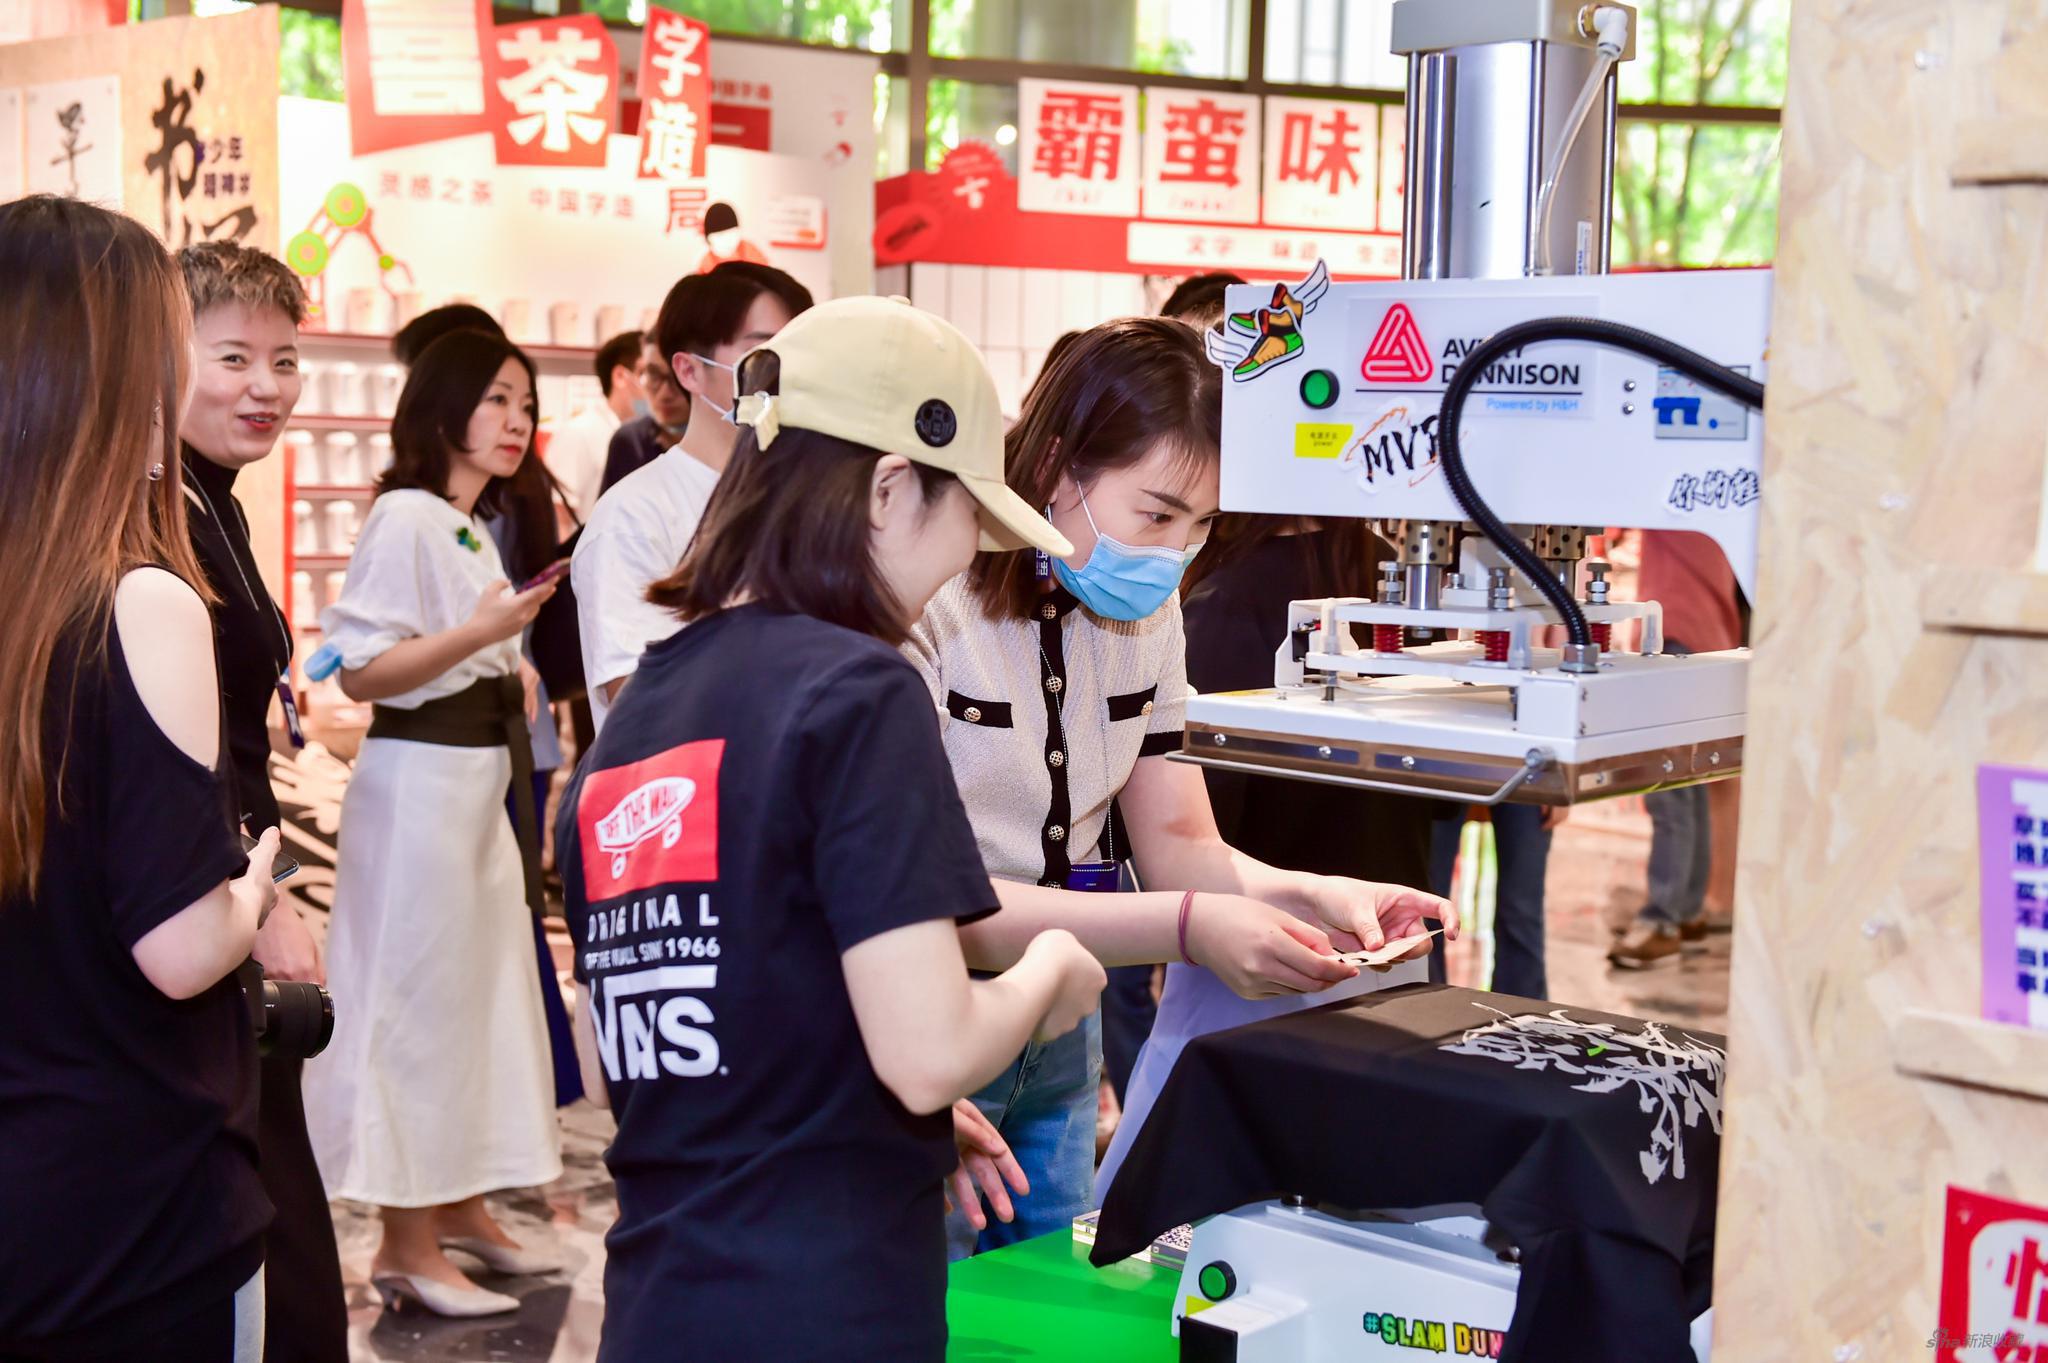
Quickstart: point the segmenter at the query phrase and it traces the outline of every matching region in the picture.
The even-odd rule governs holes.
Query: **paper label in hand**
[[[1400,958],[1420,944],[1444,930],[1440,928],[1387,942],[1380,949],[1338,954],[1334,959],[1361,966],[1375,966],[1388,964]]]

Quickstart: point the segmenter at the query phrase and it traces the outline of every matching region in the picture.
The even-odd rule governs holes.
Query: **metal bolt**
[[[1328,745],[1320,745],[1317,750],[1318,756],[1323,759],[1330,759],[1333,755],[1333,749]]]
[[[1624,381],[1622,386],[1624,392],[1632,393],[1636,391],[1638,386],[1637,381],[1629,379]]]
[[[1636,410],[1636,405],[1632,402],[1625,402],[1622,406],[1621,411],[1624,416],[1630,416],[1634,414]]]
[[[1663,761],[1662,768],[1666,774],[1672,774],[1675,770],[1675,762],[1668,758]]]
[[[1709,753],[1709,758],[1710,764],[1718,765],[1719,761],[1719,756],[1718,751]]]
[[[1401,759],[1401,765],[1404,770],[1413,770],[1416,766],[1415,758],[1411,755],[1404,755]]]
[[[1220,732],[1214,734],[1212,740],[1215,745],[1220,746],[1225,745],[1227,741],[1226,735]]]

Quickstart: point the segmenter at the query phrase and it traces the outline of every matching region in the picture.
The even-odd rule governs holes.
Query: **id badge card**
[[[289,739],[294,749],[302,749],[307,745],[300,716],[297,710],[288,674],[279,678],[276,687]]]
[[[1066,888],[1073,891],[1094,892],[1117,892],[1120,884],[1120,864],[1113,860],[1072,864],[1066,878]]]

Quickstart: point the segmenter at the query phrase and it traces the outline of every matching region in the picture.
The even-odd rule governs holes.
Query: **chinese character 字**
[[[657,43],[657,49],[649,62],[663,74],[658,88],[662,96],[672,100],[681,97],[686,80],[704,76],[704,68],[697,55],[705,31],[689,23],[665,25],[650,33],[650,39]]]
[[[1033,170],[1052,178],[1074,177],[1085,180],[1118,178],[1124,135],[1122,102],[1117,98],[1082,91],[1047,91],[1041,106]]]
[[[1245,131],[1245,111],[1223,108],[1207,97],[1190,103],[1165,105],[1163,164],[1158,175],[1162,183],[1204,183],[1236,187],[1239,183],[1238,165]]]
[[[597,40],[573,33],[548,35],[534,29],[523,29],[496,41],[500,59],[527,63],[524,73],[497,81],[498,91],[510,102],[517,116],[506,125],[509,135],[522,147],[538,141],[544,151],[563,154],[571,149],[571,136],[589,145],[599,142],[606,130],[608,121],[597,113],[610,90],[609,80],[603,73],[578,70],[578,63],[598,61],[604,49]]]
[[[1362,179],[1356,162],[1363,145],[1353,140],[1352,134],[1364,131],[1364,125],[1352,121],[1347,108],[1333,104],[1327,114],[1284,113],[1278,173],[1280,181],[1316,182],[1328,179],[1327,192],[1334,196],[1344,189],[1346,180],[1357,185]]]

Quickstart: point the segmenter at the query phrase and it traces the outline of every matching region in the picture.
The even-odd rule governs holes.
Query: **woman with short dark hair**
[[[527,914],[542,911],[527,729],[537,680],[520,656],[519,636],[555,589],[553,582],[514,594],[477,507],[530,456],[536,417],[531,361],[501,336],[461,330],[431,343],[412,365],[392,425],[394,459],[358,538],[341,597],[321,616],[327,644],[340,655],[342,690],[376,707],[342,806],[328,969],[337,1020],[332,1045],[307,1068],[307,1109],[328,1192],[380,1206],[384,1231],[371,1279],[387,1302],[406,1297],[444,1315],[485,1315],[517,1308],[516,1298],[478,1288],[442,1251],[453,1247],[503,1273],[543,1273],[554,1263],[510,1239],[484,1209],[485,1192],[547,1183],[561,1172],[547,1036]],[[522,808],[517,838],[501,804],[508,784]]]
[[[216,599],[211,611],[220,676],[234,813],[248,831],[279,825],[280,811],[269,781],[271,707],[282,695],[283,721],[296,741],[299,731],[288,683],[293,640],[285,616],[265,587],[250,541],[248,520],[233,490],[241,470],[269,456],[298,402],[302,385],[296,339],[306,300],[297,276],[272,255],[233,243],[209,242],[183,248],[178,255],[192,307],[197,375],[180,430],[184,457],[186,510],[193,548]],[[301,1056],[273,1051],[261,1059],[259,1136],[264,1187],[277,1211],[266,1242],[267,1357],[291,1363],[347,1363],[347,1316],[332,1218],[307,1133],[301,1095]],[[326,983],[320,949],[293,905],[282,902],[258,934],[253,954],[269,980]]]

